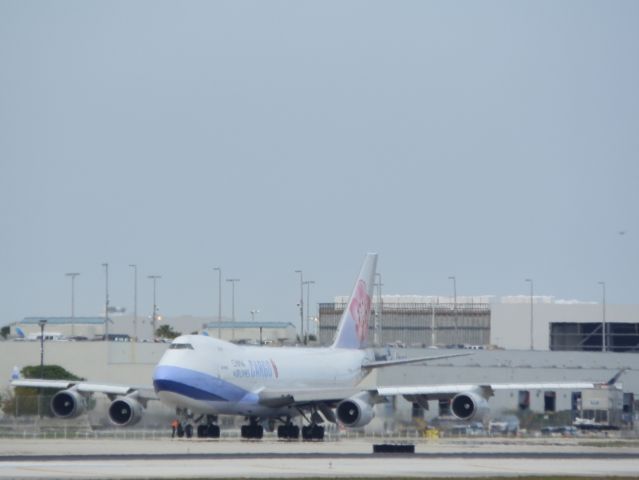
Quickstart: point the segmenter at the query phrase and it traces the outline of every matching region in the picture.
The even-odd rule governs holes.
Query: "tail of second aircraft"
[[[369,323],[371,312],[371,304],[377,259],[377,253],[369,253],[366,256],[352,293],[338,325],[335,340],[332,347],[337,348],[343,348],[358,349],[367,347],[368,339]]]

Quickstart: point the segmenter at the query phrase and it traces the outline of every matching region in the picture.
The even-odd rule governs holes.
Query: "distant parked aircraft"
[[[39,341],[42,335],[39,333],[32,333],[26,334],[20,327],[16,327],[15,330],[17,335],[16,340],[29,341]],[[48,341],[57,340],[63,340],[67,338],[61,333],[57,332],[44,332],[44,339]]]

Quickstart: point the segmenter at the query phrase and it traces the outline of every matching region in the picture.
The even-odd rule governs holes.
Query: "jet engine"
[[[473,392],[458,393],[451,401],[451,410],[454,416],[462,420],[469,420],[474,419],[480,421],[488,412],[489,408],[487,400]]]
[[[65,418],[74,418],[80,415],[86,411],[86,398],[76,391],[74,390],[68,389],[57,392],[53,397],[50,404],[51,409],[56,417]]]
[[[143,408],[141,404],[135,399],[131,397],[118,397],[109,405],[108,414],[109,418],[112,423],[118,426],[129,426],[137,423],[142,419]]]
[[[336,411],[337,417],[341,423],[348,427],[354,428],[366,426],[374,417],[375,413],[373,407],[366,396],[357,395],[348,399],[344,400],[337,405]]]

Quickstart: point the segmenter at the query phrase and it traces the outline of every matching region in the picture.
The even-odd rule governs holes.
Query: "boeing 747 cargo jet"
[[[303,420],[302,437],[306,439],[323,439],[324,433],[323,422],[339,422],[346,427],[355,428],[367,425],[374,417],[374,406],[390,397],[399,395],[425,406],[430,399],[450,399],[452,414],[462,420],[481,419],[488,410],[488,399],[497,389],[583,389],[612,387],[620,374],[605,383],[574,382],[503,384],[472,384],[363,386],[362,381],[375,369],[401,364],[421,362],[468,354],[453,354],[395,360],[376,360],[373,351],[366,349],[377,254],[367,254],[346,308],[340,320],[333,345],[323,348],[241,346],[204,335],[187,335],[176,338],[162,357],[153,374],[153,387],[139,388],[82,382],[21,379],[12,381],[12,385],[62,389],[52,398],[51,407],[56,417],[74,418],[87,410],[87,397],[94,393],[104,393],[112,399],[107,413],[112,423],[119,426],[133,425],[140,420],[148,401],[157,400],[176,409],[180,419],[178,431],[190,437],[195,426],[198,437],[220,437],[217,415],[240,415],[248,420],[241,430],[243,438],[262,438],[264,426],[272,428],[279,422],[278,433],[279,438],[299,438],[300,429],[292,420],[301,416]]]

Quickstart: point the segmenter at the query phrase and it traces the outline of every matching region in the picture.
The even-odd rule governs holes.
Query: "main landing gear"
[[[314,423],[302,427],[301,431],[303,440],[324,440],[324,427],[318,425]],[[295,440],[299,439],[300,431],[299,427],[289,422],[278,427],[278,438],[282,439]]]
[[[259,439],[263,438],[263,427],[257,423],[256,417],[250,417],[249,421],[251,422],[247,425],[242,425],[241,430],[241,437],[248,439]]]
[[[197,430],[197,434],[198,438],[220,438],[220,426],[216,425],[217,417],[213,415],[206,415],[206,423],[198,425]]]
[[[197,438],[220,438],[220,426],[213,424],[208,425],[199,425],[197,428]]]
[[[241,426],[241,437],[247,439],[262,439],[264,430],[261,424],[257,424],[257,417],[249,417],[250,424]],[[278,426],[277,433],[279,439],[295,440],[299,439],[300,433],[300,427],[287,420],[285,424]],[[324,428],[315,423],[310,424],[302,427],[301,431],[303,440],[324,440]]]
[[[312,416],[311,414],[310,420],[304,416],[304,418],[310,423],[307,425],[302,427],[301,431],[303,440],[323,440],[325,428],[317,424],[324,420],[314,411]],[[278,438],[283,439],[292,439],[296,440],[299,439],[300,427],[292,423],[289,416],[285,419],[287,421],[281,420],[284,424],[278,427],[277,434],[278,432]]]
[[[299,438],[300,430],[298,426],[293,424],[289,421],[283,425],[279,425],[277,433],[278,433],[278,438],[283,439],[293,439],[297,440]]]
[[[302,427],[302,436],[303,440],[324,440],[324,427],[321,426],[314,423]]]
[[[307,441],[310,440],[316,440],[320,441],[324,439],[325,429],[320,424],[324,422],[323,418],[318,412],[319,407],[314,407],[310,416],[308,425],[302,427],[302,439]]]

